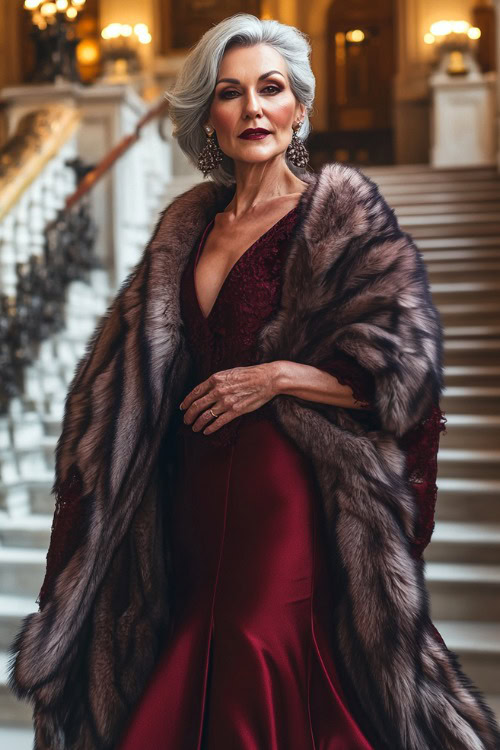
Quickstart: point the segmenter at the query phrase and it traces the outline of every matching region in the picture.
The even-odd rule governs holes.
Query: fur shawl
[[[415,497],[405,475],[405,456],[397,440],[424,417],[443,391],[441,321],[431,299],[423,258],[371,180],[354,167],[333,163],[303,177],[309,183],[300,200],[298,221],[285,262],[281,305],[259,334],[259,361],[287,359],[318,366],[337,348],[356,358],[376,378],[375,406],[381,429],[367,430],[350,410],[280,394],[271,401],[274,414],[285,431],[312,459],[327,526],[328,558],[336,577],[336,615],[331,640],[339,673],[354,715],[376,750],[494,750],[500,748],[500,731],[489,706],[460,667],[455,654],[437,639],[431,623],[423,560],[410,554],[417,514]],[[170,622],[171,569],[164,513],[169,491],[169,433],[183,396],[191,363],[180,313],[179,284],[188,257],[208,221],[228,204],[234,190],[205,181],[180,195],[163,210],[152,238],[97,327],[78,366],[67,395],[62,433],[57,444],[54,492],[59,493],[76,470],[81,480],[78,500],[82,508],[77,543],[65,551],[64,561],[40,610],[26,617],[11,649],[10,684],[18,696],[33,701],[37,750],[106,750],[116,747],[123,726],[149,680]]]

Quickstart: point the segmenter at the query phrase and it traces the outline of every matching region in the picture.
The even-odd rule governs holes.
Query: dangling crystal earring
[[[286,154],[287,158],[297,167],[305,167],[309,160],[309,154],[302,140],[297,135],[297,131],[300,127],[302,123],[299,123],[293,131],[292,139],[287,149]]]
[[[202,171],[205,176],[212,170],[222,161],[223,153],[219,146],[216,144],[214,136],[215,131],[208,125],[204,128],[208,135],[206,144],[199,154],[198,159],[198,168]]]

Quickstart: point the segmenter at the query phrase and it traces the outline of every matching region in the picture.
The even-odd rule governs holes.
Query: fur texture
[[[288,359],[320,367],[336,347],[346,351],[372,372],[376,380],[376,408],[382,429],[367,432],[352,411],[280,394],[270,403],[284,431],[312,458],[327,528],[329,561],[335,586],[336,616],[331,636],[337,667],[354,715],[376,750],[499,750],[500,730],[484,698],[461,669],[457,656],[436,639],[430,618],[423,559],[414,559],[410,550],[417,514],[415,499],[405,473],[405,458],[397,440],[424,416],[443,391],[441,320],[432,302],[422,257],[371,180],[353,167],[333,163],[304,178],[309,183],[299,202],[299,217],[285,263],[281,307],[259,334],[260,362]],[[151,241],[93,334],[68,391],[62,433],[57,444],[54,492],[76,467],[82,475],[87,524],[79,546],[57,576],[39,612],[27,616],[12,648],[10,683],[17,695],[33,701],[37,750],[107,750],[116,747],[124,725],[146,685],[169,627],[171,579],[167,525],[161,513],[168,504],[169,431],[185,391],[190,364],[179,307],[179,282],[188,257],[208,221],[230,201],[233,190],[204,181],[174,200],[162,213]]]

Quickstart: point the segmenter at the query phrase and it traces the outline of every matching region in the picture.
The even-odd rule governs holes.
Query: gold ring
[[[216,418],[220,415],[215,414],[211,408],[209,410],[213,417]]]

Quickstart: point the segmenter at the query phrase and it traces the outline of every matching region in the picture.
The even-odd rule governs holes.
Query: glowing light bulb
[[[481,36],[481,30],[477,27],[471,27],[468,31],[468,35],[470,39],[475,40],[479,39]]]
[[[364,40],[365,36],[365,35],[363,31],[359,29],[354,29],[356,30],[347,31],[346,36],[347,41],[354,42],[360,42]]]
[[[435,36],[445,36],[451,33],[452,27],[450,22],[442,20],[432,24],[430,28],[430,32]]]
[[[69,7],[66,12],[66,16],[71,20],[72,20],[76,17],[78,13],[77,9],[73,7]]]
[[[460,20],[458,21],[453,21],[451,22],[452,30],[453,32],[458,34],[463,33],[467,33],[470,27],[470,24],[466,21]]]
[[[120,28],[121,36],[126,37],[130,37],[132,33],[132,26],[128,24],[122,24]]]
[[[429,32],[424,35],[424,41],[425,43],[430,45],[435,43],[435,36],[431,33]]]
[[[142,34],[146,34],[150,31],[149,30],[147,25],[143,23],[139,23],[135,24],[133,29],[135,34],[139,36]]]
[[[54,15],[57,11],[57,7],[55,3],[56,2],[46,2],[41,6],[40,11],[42,15],[47,17],[50,16]]]
[[[56,7],[58,11],[65,11],[68,7],[68,0],[56,0]]]
[[[148,44],[152,41],[152,37],[150,33],[146,32],[138,36],[138,39],[141,44]]]
[[[41,0],[25,0],[24,4],[24,8],[28,10],[35,10],[40,4]]]

